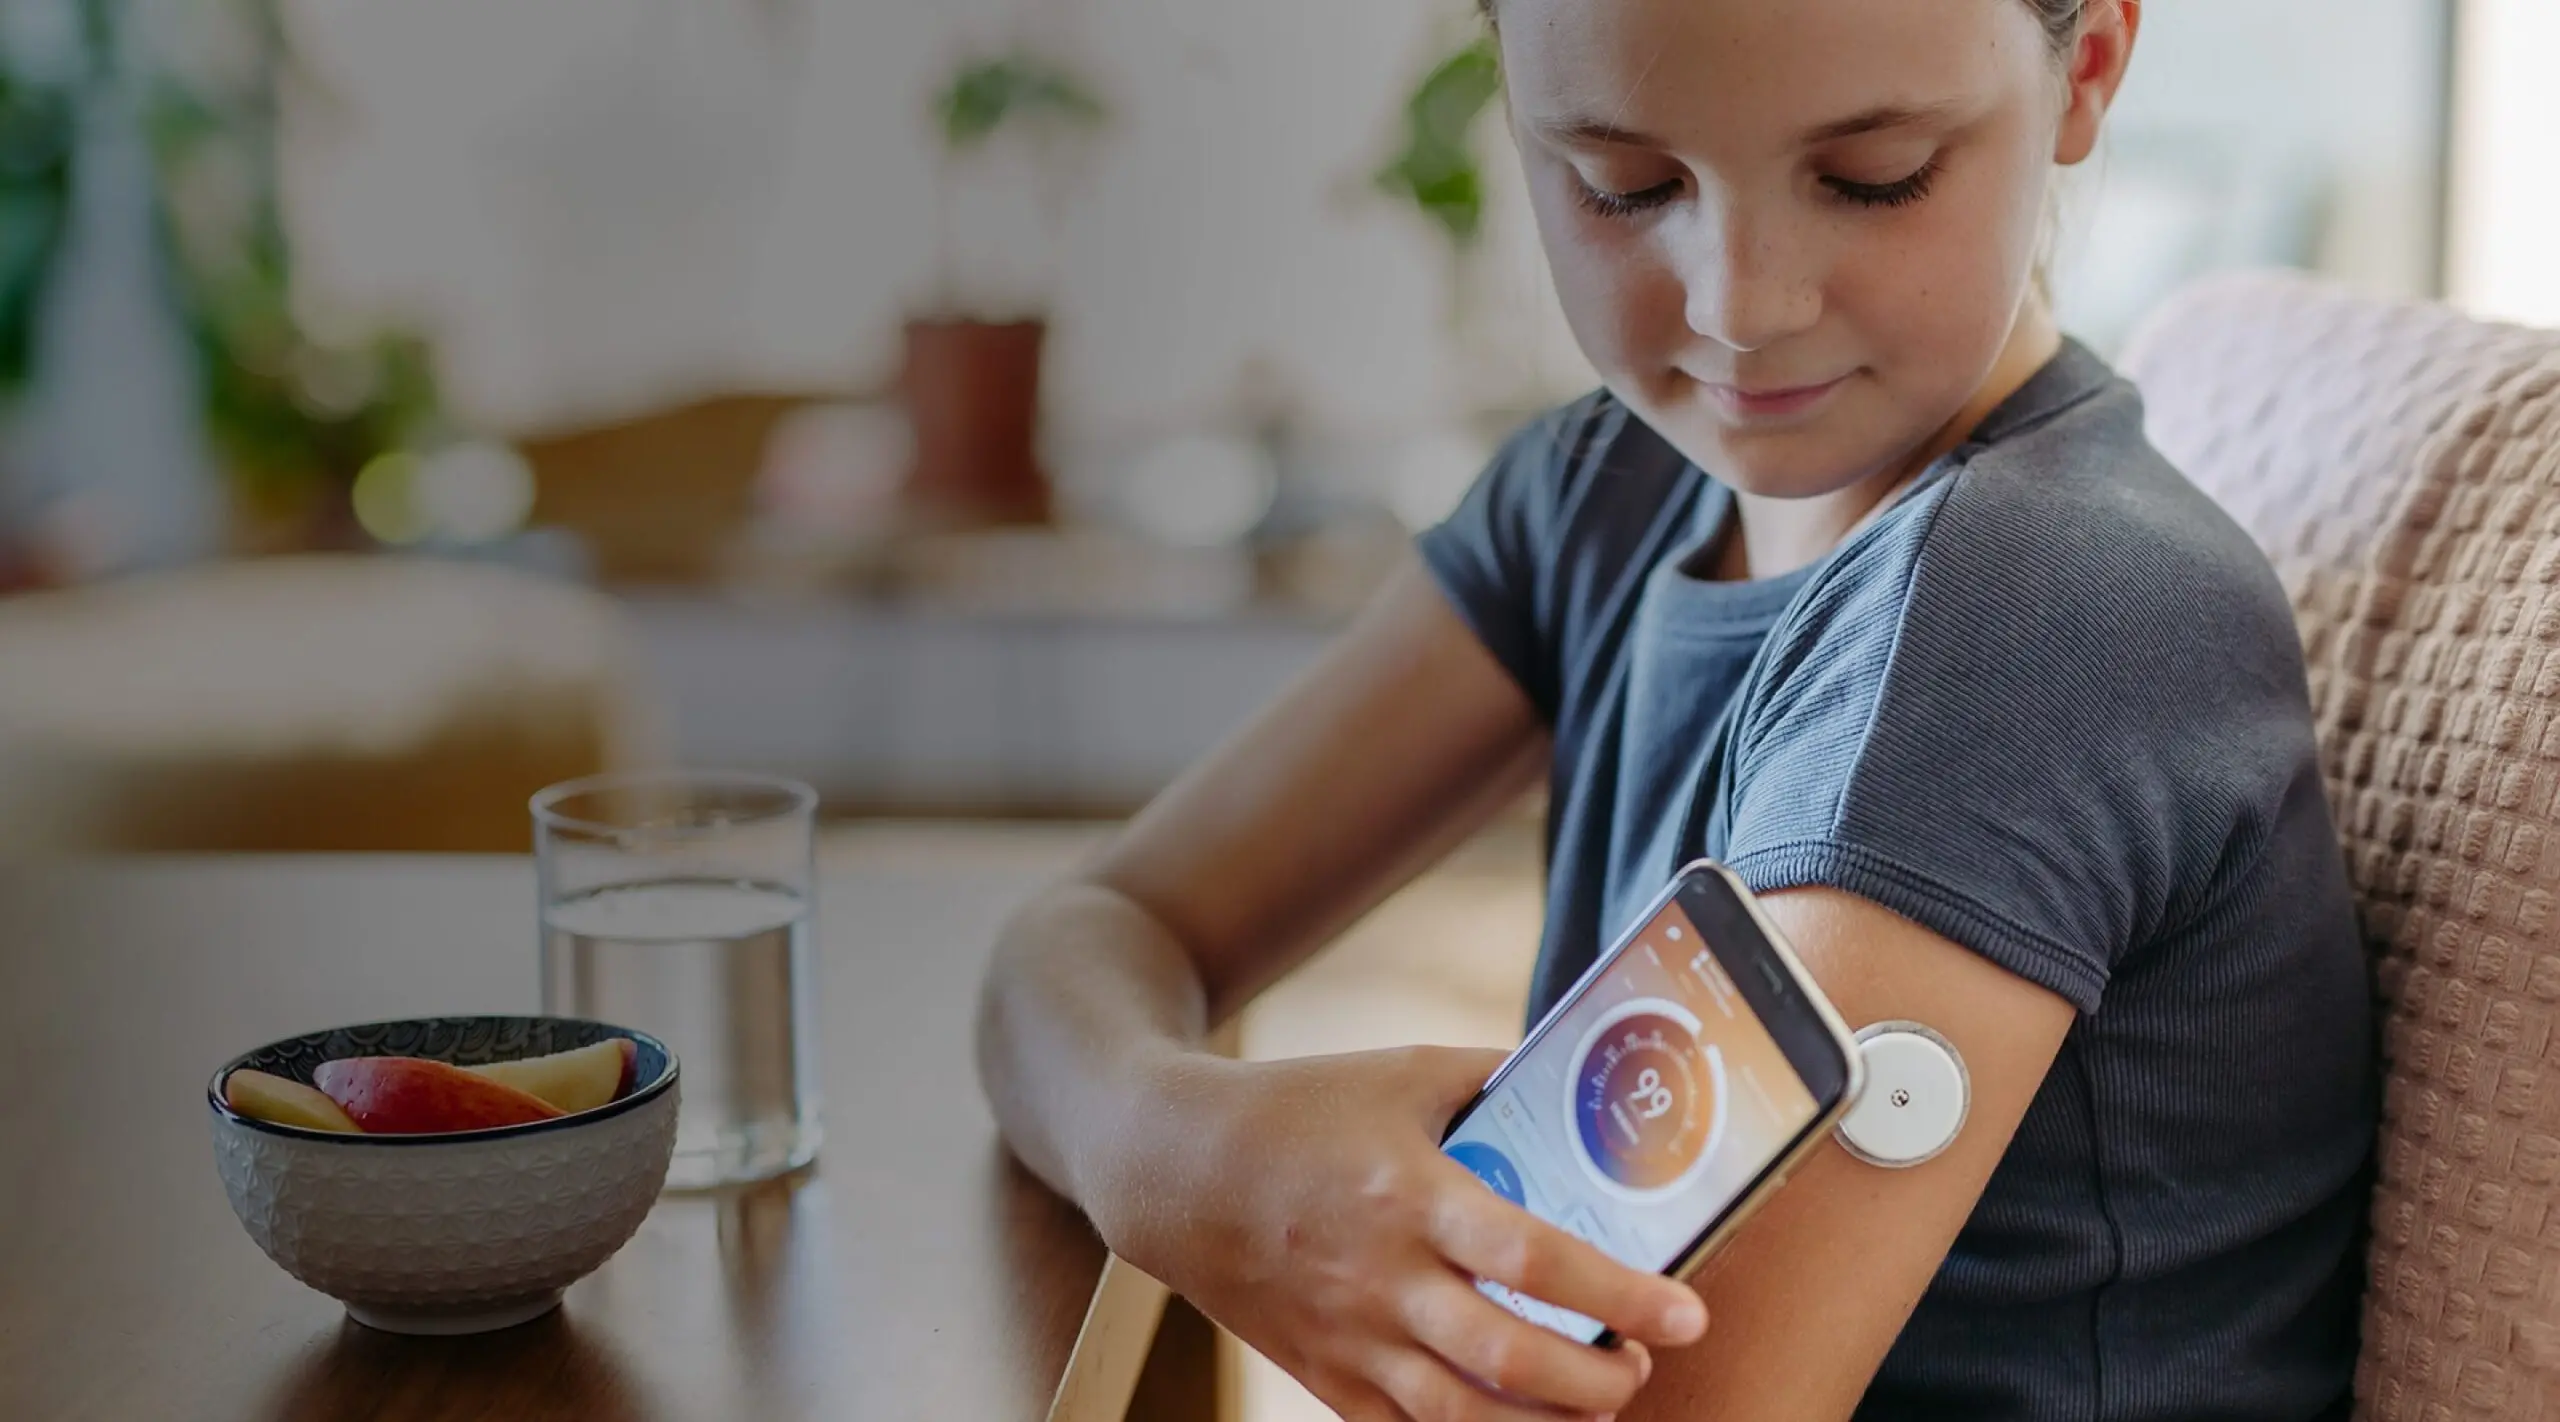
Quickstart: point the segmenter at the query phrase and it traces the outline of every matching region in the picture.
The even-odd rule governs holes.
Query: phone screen
[[[1720,880],[1693,887],[1693,874],[1539,1026],[1445,1137],[1442,1149],[1505,1198],[1633,1266],[1660,1273],[1685,1256],[1764,1173],[1776,1165],[1845,1088],[1845,1062],[1836,1073],[1818,1064],[1838,1053],[1823,1042],[1799,993],[1788,992],[1766,940]],[[1517,1315],[1586,1343],[1605,1331],[1596,1321],[1482,1280],[1478,1287]],[[1780,1042],[1780,1034],[1816,1063],[1812,1086]],[[1697,917],[1714,920],[1714,938],[1703,935]]]

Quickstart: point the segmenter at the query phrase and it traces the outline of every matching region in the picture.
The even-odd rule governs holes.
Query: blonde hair
[[[2043,25],[2051,43],[2058,52],[2067,50],[2077,35],[2078,24],[2088,0],[2024,0]],[[1489,22],[1495,19],[1495,0],[1479,0],[1479,10]]]
[[[2024,0],[2045,28],[2050,43],[2058,53],[2067,52],[2078,35],[2079,23],[2089,0]]]

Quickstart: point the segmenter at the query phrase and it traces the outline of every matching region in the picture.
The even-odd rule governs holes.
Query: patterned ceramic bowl
[[[394,1333],[479,1333],[524,1322],[554,1308],[564,1287],[598,1267],[634,1234],[660,1192],[672,1154],[676,1126],[678,1062],[663,1044],[648,1035],[595,1022],[546,1017],[460,1017],[405,1020],[347,1027],[286,1039],[241,1056],[215,1073],[208,1090],[217,1165],[234,1211],[260,1249],[295,1278],[341,1301],[359,1322]],[[634,1089],[604,1106],[542,1122],[474,1131],[409,1135],[344,1135],[273,1124],[242,1116],[226,1104],[223,1087],[233,1069],[253,1068],[308,1084],[321,1063],[347,1057],[402,1054],[473,1065],[570,1050],[610,1037],[630,1038],[638,1048]]]

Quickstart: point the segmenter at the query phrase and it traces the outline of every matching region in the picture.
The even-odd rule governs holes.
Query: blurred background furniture
[[[506,563],[585,583],[625,611],[625,681],[674,758],[778,771],[816,784],[834,816],[1118,817],[1144,800],[1304,667],[1418,526],[1444,513],[1523,414],[1591,382],[1543,272],[1480,21],[1468,0],[1300,13],[1214,6],[1169,27],[1142,7],[868,5],[848,0],[669,0],[639,7],[409,7],[214,0],[176,12],[103,0],[23,0],[0,53],[0,589],[100,582],[136,569],[281,550],[380,551]],[[2297,265],[2396,296],[2442,290],[2453,12],[2529,10],[2541,0],[2241,0],[2155,9],[2101,160],[2078,170],[2053,255],[2065,324],[2105,350],[2174,286],[2229,263]],[[906,498],[920,485],[1006,485],[1006,470],[929,470],[956,449],[931,412],[981,409],[910,344],[918,330],[1007,332],[1043,322],[1037,409],[993,416],[1017,465],[1028,419],[1049,522],[1000,532],[942,527]],[[2475,197],[2526,194],[2541,129],[2499,100],[2507,67],[2471,63],[2464,110]],[[2508,247],[2540,230],[2513,202],[2463,208]],[[493,843],[485,835],[401,830],[400,844]],[[1191,174],[1172,223],[1157,200],[1169,171]],[[276,727],[268,746],[310,740],[309,718]],[[406,801],[376,798],[378,824],[414,817]],[[1027,368],[995,382],[1030,399]]]
[[[712,575],[726,541],[746,526],[753,512],[753,483],[775,423],[804,401],[783,394],[731,394],[707,398],[622,419],[533,435],[520,444],[536,475],[535,522],[572,530],[588,551],[595,575],[609,583],[700,583]]]
[[[1117,818],[1135,808],[1255,712],[1322,651],[1336,625],[1289,609],[1206,616],[1014,611],[828,596],[778,604],[667,589],[623,597],[652,696],[662,705],[677,759],[792,775],[818,787],[833,815]]]
[[[408,559],[314,556],[217,564],[0,602],[0,852],[239,850],[520,851],[530,846],[526,799],[544,783],[646,758],[656,734],[638,691],[625,619],[609,598],[504,568]]]
[[[2440,306],[2376,301],[2295,276],[2260,274],[2210,281],[2162,309],[2125,358],[2145,390],[2154,441],[2249,528],[2274,559],[2297,608],[2311,669],[2324,772],[2377,972],[2387,1078],[2357,1415],[2380,1422],[2560,1416],[2560,1010],[2560,334],[2474,322]]]

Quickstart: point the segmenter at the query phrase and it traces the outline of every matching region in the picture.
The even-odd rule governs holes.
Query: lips
[[[1847,381],[1847,375],[1817,384],[1789,386],[1766,385],[1752,386],[1701,380],[1699,386],[1728,412],[1740,418],[1775,418],[1802,413],[1818,404]]]

